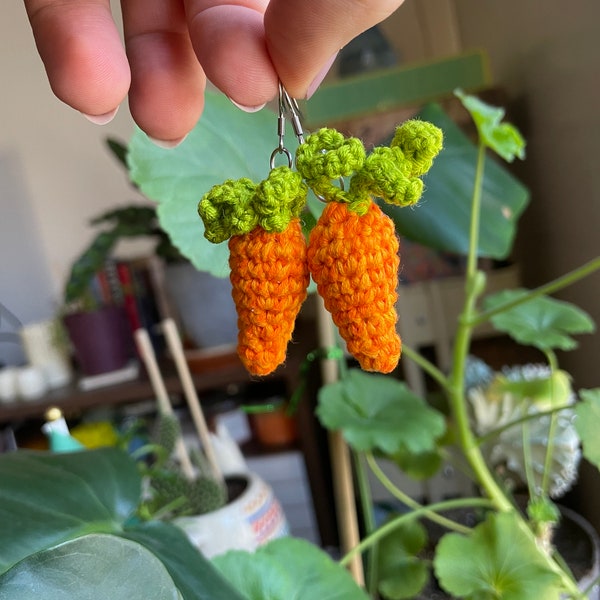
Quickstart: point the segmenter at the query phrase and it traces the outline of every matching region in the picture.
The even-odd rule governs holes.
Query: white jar
[[[47,392],[48,387],[44,373],[42,369],[32,365],[28,365],[23,367],[18,368],[16,375],[18,396],[23,400],[35,400],[43,396]]]
[[[1,369],[0,370],[0,403],[11,403],[17,400],[18,395],[17,382],[17,367],[6,367]]]

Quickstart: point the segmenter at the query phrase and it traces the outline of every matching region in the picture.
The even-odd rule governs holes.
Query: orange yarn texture
[[[306,243],[298,218],[293,218],[283,233],[269,232],[258,226],[249,233],[231,237],[229,241],[232,293],[238,316],[238,353],[246,369],[254,375],[267,375],[285,360],[287,344],[291,338],[296,317],[306,296],[309,277],[306,256]]]
[[[329,202],[310,235],[307,256],[310,272],[317,285],[317,289],[347,345],[348,351],[357,359],[363,370],[389,373],[397,366],[401,351],[401,341],[396,329],[397,314],[395,309],[400,259],[398,254],[399,243],[392,220],[371,200],[367,213],[361,216],[350,210],[347,203]]]

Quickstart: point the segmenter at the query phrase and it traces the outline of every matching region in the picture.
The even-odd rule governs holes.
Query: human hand
[[[339,49],[360,33],[386,19],[404,0],[231,0],[121,0],[126,54],[112,18],[109,0],[24,0],[39,53],[44,63],[53,92],[57,97],[99,124],[109,122],[128,93],[132,117],[148,135],[166,145],[176,145],[194,127],[203,110],[203,96],[207,78],[233,101],[247,110],[256,110],[275,97],[280,79],[292,97],[306,98],[321,81]]]

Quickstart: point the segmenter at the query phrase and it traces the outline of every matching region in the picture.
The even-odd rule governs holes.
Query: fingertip
[[[89,115],[103,115],[113,112],[125,98],[130,84],[130,71],[124,50],[109,11],[99,5],[84,6],[74,3],[67,6],[51,6],[30,14],[30,20],[38,49],[46,70],[52,91],[61,100],[76,110]]]
[[[249,108],[261,107],[276,96],[278,88],[278,77],[266,48],[262,13],[247,7],[231,5],[208,8],[191,17],[189,24],[191,37],[195,52],[204,69],[208,79],[236,105]]]

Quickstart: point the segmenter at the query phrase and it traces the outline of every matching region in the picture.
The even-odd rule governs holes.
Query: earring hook
[[[278,103],[278,118],[277,125],[278,145],[271,154],[269,163],[272,170],[275,166],[275,160],[278,154],[284,154],[287,158],[289,167],[292,168],[293,164],[293,158],[291,153],[285,146],[285,127],[286,115],[290,115],[289,116],[294,132],[299,144],[304,144],[304,134],[301,122],[301,114],[296,100],[289,95],[281,82],[279,82]]]

